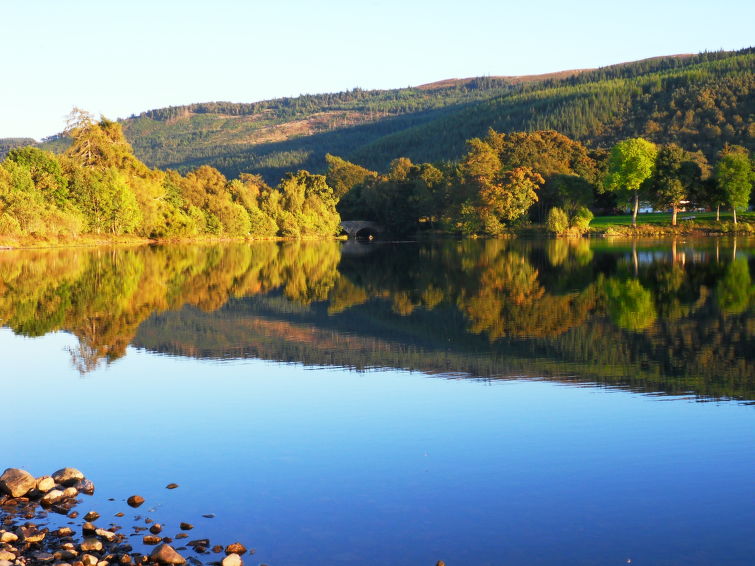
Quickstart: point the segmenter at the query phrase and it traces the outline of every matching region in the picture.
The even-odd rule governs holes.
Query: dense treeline
[[[409,246],[370,246],[371,255],[350,254],[336,242],[259,243],[252,245],[143,247],[134,249],[8,251],[0,256],[0,321],[21,335],[36,336],[63,329],[76,335],[81,345],[71,353],[79,370],[91,370],[102,360],[115,361],[138,336],[138,345],[175,353],[224,357],[252,355],[278,360],[363,367],[386,366],[496,377],[526,372],[540,375],[566,371],[582,379],[626,383],[645,389],[753,398],[753,335],[747,332],[755,303],[751,258],[712,241],[707,249],[675,249],[658,253],[651,249],[602,249],[603,244],[584,240],[551,240],[541,245],[526,241],[464,240]],[[191,309],[156,319],[154,313],[180,310],[185,304],[208,314]]]
[[[548,230],[557,234],[581,234],[586,231],[596,209],[615,210],[631,200],[635,222],[640,199],[650,202],[659,210],[673,210],[672,225],[677,224],[677,212],[681,207],[731,208],[737,223],[736,212],[746,210],[750,201],[755,171],[748,151],[740,146],[725,146],[719,154],[714,169],[701,151],[687,151],[674,143],[658,146],[642,138],[631,138],[617,143],[610,152],[590,150],[582,144],[554,131],[519,132],[504,134],[490,129],[485,137],[467,140],[467,154],[458,162],[415,164],[406,157],[394,159],[385,173],[379,173],[331,155],[326,156],[328,167],[326,178],[341,199],[337,207],[345,220],[362,219],[376,221],[393,233],[409,233],[424,228],[471,235],[499,236],[529,219],[545,223]]]
[[[374,221],[390,234],[410,234],[422,229],[467,235],[500,236],[534,220],[556,234],[582,234],[588,229],[594,210],[615,211],[631,200],[635,222],[640,200],[650,201],[658,209],[672,209],[674,226],[677,212],[683,207],[732,208],[736,225],[738,212],[748,208],[755,176],[749,152],[742,146],[725,145],[712,165],[702,151],[689,151],[673,143],[658,146],[640,137],[620,141],[609,151],[592,149],[554,130],[503,134],[489,128],[485,137],[466,141],[467,152],[458,162],[414,163],[407,157],[394,158],[385,172],[373,171],[334,155],[325,155],[326,176],[306,172],[286,173],[274,190],[258,175],[243,173],[231,181],[214,168],[203,164],[185,175],[150,169],[135,157],[118,124],[104,119],[97,124],[87,114],[77,110],[69,130],[72,142],[60,157],[33,147],[14,148],[0,166],[0,235],[74,236],[80,233],[130,234],[159,238],[200,236],[267,237],[333,236],[339,232],[340,219]]]
[[[203,235],[264,238],[269,237],[332,236],[338,234],[340,218],[335,208],[337,200],[322,175],[314,175],[302,170],[286,174],[275,188],[271,188],[258,175],[244,174],[230,181],[216,169],[203,165],[183,176],[175,171],[152,170],[136,158],[118,123],[103,119],[96,123],[88,113],[75,110],[71,117],[68,132],[72,142],[62,156],[30,146],[12,149],[0,166],[0,236],[74,237],[82,233],[118,235],[129,234],[154,238],[194,237]]]
[[[325,153],[339,155],[369,168],[384,169],[397,155],[428,162],[459,159],[467,139],[483,136],[489,127],[505,132],[553,129],[594,148],[607,148],[624,138],[642,136],[656,143],[675,143],[691,151],[702,151],[710,161],[728,143],[753,149],[753,70],[755,55],[750,47],[736,52],[717,52],[686,56],[663,57],[580,72],[558,74],[554,77],[498,78],[485,77],[466,81],[447,81],[425,87],[368,91],[357,89],[341,93],[305,96],[244,104],[214,102],[149,111],[123,121],[124,130],[139,157],[152,167],[173,168],[183,173],[207,163],[233,178],[246,171],[256,171],[272,184],[286,171],[302,168],[321,173]],[[60,137],[45,147],[62,151],[67,142]]]

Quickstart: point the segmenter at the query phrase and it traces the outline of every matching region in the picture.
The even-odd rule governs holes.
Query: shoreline
[[[255,551],[238,542],[226,545],[212,544],[208,538],[189,539],[194,526],[187,522],[172,525],[156,522],[150,515],[136,514],[130,520],[123,511],[136,511],[146,500],[141,496],[133,495],[122,501],[126,505],[116,515],[117,523],[95,511],[80,513],[76,507],[82,503],[81,495],[94,496],[95,484],[76,468],[63,468],[49,475],[37,477],[22,469],[8,467],[0,476],[0,566],[34,566],[38,564],[47,564],[59,566],[106,566],[113,563],[122,566],[135,566],[148,563],[175,566],[188,563],[194,566],[214,565],[223,566],[243,566],[242,554],[254,555]],[[94,524],[101,519],[110,525],[106,528]],[[175,490],[179,485],[171,482],[164,489]]]
[[[713,238],[745,236],[743,237],[755,237],[755,223],[743,221],[734,229],[730,222],[715,226],[688,225],[672,226],[649,224],[641,224],[636,227],[621,224],[591,227],[584,231],[559,234],[555,234],[540,226],[529,226],[511,230],[497,237],[483,236],[461,236],[457,234],[444,232],[418,232],[408,239],[416,240],[439,238],[480,239],[615,239],[659,240],[677,237]],[[0,236],[0,250],[116,247],[131,247],[172,245],[177,244],[199,244],[279,242],[347,241],[347,236],[288,238],[284,237],[264,238],[255,238],[235,236],[207,236],[176,238],[154,238],[134,236],[113,236],[87,234],[74,237],[38,238],[33,236],[4,238]],[[388,239],[379,241],[392,241]]]

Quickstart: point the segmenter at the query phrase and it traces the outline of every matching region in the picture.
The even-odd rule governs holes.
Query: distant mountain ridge
[[[371,168],[384,168],[391,159],[402,155],[417,161],[439,161],[457,158],[464,150],[464,140],[484,134],[490,126],[499,131],[554,129],[594,147],[607,147],[622,138],[641,135],[655,142],[676,142],[691,150],[699,149],[711,156],[726,143],[736,143],[752,148],[755,136],[753,95],[755,50],[749,48],[737,51],[665,56],[596,69],[580,69],[532,76],[450,79],[408,88],[385,90],[360,90],[285,98],[249,103],[212,102],[150,110],[122,121],[124,131],[139,158],[151,166],[186,171],[208,163],[231,177],[243,172],[258,172],[274,183],[284,172],[299,169],[323,171],[325,153],[335,154]],[[66,146],[66,139],[57,137],[42,145],[57,151]]]

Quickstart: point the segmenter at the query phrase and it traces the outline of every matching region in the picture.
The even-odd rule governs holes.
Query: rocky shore
[[[165,536],[166,527],[150,518],[134,517],[130,533],[121,525],[110,522],[106,529],[96,525],[101,515],[95,511],[89,511],[82,516],[76,508],[82,501],[81,496],[94,494],[95,484],[76,468],[63,468],[50,475],[36,477],[22,469],[8,468],[0,476],[0,566],[127,566],[143,564],[178,565],[189,563],[193,566],[243,566],[242,556],[255,551],[237,542],[226,546],[212,545],[208,538],[185,541],[193,527],[190,523],[182,522],[173,536]],[[145,502],[144,498],[134,494],[124,502],[134,510]],[[130,537],[136,537],[143,547],[153,548],[148,552],[139,552],[129,541]],[[121,521],[125,519],[125,512],[119,512],[114,516]],[[179,485],[172,483],[165,487],[174,490]]]

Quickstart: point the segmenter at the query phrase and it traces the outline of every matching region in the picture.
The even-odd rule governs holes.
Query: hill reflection
[[[357,368],[388,367],[484,378],[527,376],[594,382],[676,394],[690,392],[706,397],[753,399],[755,392],[753,371],[755,291],[751,242],[706,242],[639,245],[582,240],[553,240],[545,242],[464,240],[421,243],[360,245],[349,242],[301,242],[149,247],[128,249],[4,251],[0,255],[0,321],[20,335],[37,336],[62,329],[78,337],[79,346],[70,353],[77,369],[84,373],[124,356],[129,344],[158,352],[216,359],[252,357],[281,361]]]

